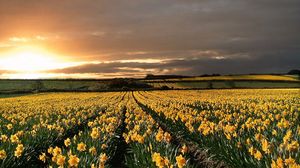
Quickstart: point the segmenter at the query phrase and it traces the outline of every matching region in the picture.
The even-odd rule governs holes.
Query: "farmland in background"
[[[298,76],[294,75],[233,75],[231,76],[222,76],[200,77],[171,78],[165,79],[108,79],[104,80],[88,79],[66,79],[28,80],[12,80],[4,79],[0,80],[0,93],[21,93],[51,91],[49,92],[62,91],[99,91],[144,90],[171,89],[211,89],[234,88],[300,88],[300,81]]]

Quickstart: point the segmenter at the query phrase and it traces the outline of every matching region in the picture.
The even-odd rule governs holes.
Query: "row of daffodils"
[[[115,135],[115,131],[120,124],[121,110],[120,108],[113,108],[112,103],[102,115],[96,118],[95,120],[88,122],[87,128],[70,138],[65,138],[63,147],[53,146],[49,147],[46,153],[41,153],[39,159],[44,162],[48,162],[53,167],[105,167],[107,161],[113,153],[114,147],[110,145],[112,139]],[[47,157],[47,153],[50,157]]]
[[[165,117],[169,121],[168,125],[183,125],[188,132],[189,135],[194,137],[195,142],[207,149],[218,158],[228,163],[229,166],[236,167],[300,167],[300,152],[299,148],[300,138],[300,89],[273,90],[253,89],[250,90],[219,90],[197,91],[159,91],[135,93],[138,100],[149,107],[161,116]]]
[[[213,156],[213,161],[224,161],[228,167],[265,167],[280,168],[289,167],[293,168],[300,167],[300,114],[300,89],[242,89],[241,90],[161,91],[117,92],[95,93],[54,93],[36,94],[0,99],[0,167],[113,167],[118,164],[124,167],[147,167],[172,168],[194,167],[195,159],[189,149],[184,143],[194,144],[202,150],[208,151],[209,156]],[[178,143],[178,137],[185,140]]]
[[[110,102],[120,102],[122,93],[54,93],[52,94],[41,94],[11,98],[0,99],[0,167],[18,167],[26,165],[41,164],[36,162],[39,159],[45,162],[47,148],[56,143],[57,143],[60,138],[66,137],[70,130],[74,132],[79,130],[72,130],[90,120],[90,118],[97,118],[94,123],[109,114],[105,112]],[[79,135],[72,138],[72,144],[76,142],[76,139],[81,140]],[[77,160],[74,154],[70,159],[71,164]],[[62,163],[63,157],[59,157],[58,161]],[[87,132],[79,132],[80,135],[83,135]],[[60,151],[56,147],[54,151]],[[102,113],[107,115],[102,115]]]
[[[179,146],[171,143],[172,137],[169,133],[161,129],[157,122],[148,114],[142,110],[134,100],[132,95],[129,95],[129,100],[127,103],[127,110],[125,124],[126,122],[126,131],[123,135],[124,138],[129,147],[130,151],[129,155],[126,156],[126,165],[129,167],[148,167],[171,168],[176,167],[180,168],[185,167],[191,167],[187,158],[186,159],[187,146],[183,145]]]

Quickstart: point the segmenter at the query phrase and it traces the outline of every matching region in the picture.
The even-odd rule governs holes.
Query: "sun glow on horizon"
[[[55,77],[52,75],[47,75],[47,71],[51,71],[52,70],[65,68],[82,64],[78,62],[73,62],[65,57],[60,56],[50,52],[42,47],[32,46],[27,46],[25,47],[20,47],[10,52],[4,53],[0,55],[0,71],[4,71],[5,75],[3,74],[1,75],[10,78],[16,78],[29,79],[34,78]]]
[[[14,51],[4,54],[4,55],[0,60],[0,69],[3,70],[22,72],[28,72],[45,71],[53,69],[62,68],[66,66],[64,60],[61,59],[57,56],[53,54],[42,48],[34,47],[23,47]]]

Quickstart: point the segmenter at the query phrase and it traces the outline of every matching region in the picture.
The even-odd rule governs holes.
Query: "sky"
[[[146,74],[163,74],[196,75],[217,73],[222,74],[270,73],[285,73],[292,69],[300,69],[300,0],[294,0],[140,0],[0,0],[0,78],[102,78],[125,77],[142,77]]]

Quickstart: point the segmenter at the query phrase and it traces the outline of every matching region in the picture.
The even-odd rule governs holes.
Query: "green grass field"
[[[0,92],[8,92],[29,91],[36,90],[37,87],[41,88],[41,90],[83,90],[87,91],[98,90],[106,89],[107,85],[105,82],[101,81],[96,81],[90,80],[92,81],[76,80],[0,80]]]
[[[231,88],[296,88],[300,87],[300,83],[294,82],[278,82],[258,81],[234,81],[230,82],[222,81],[199,81],[195,82],[191,81],[192,82],[163,82],[151,83],[152,86],[158,88],[165,86],[176,89],[176,88],[181,89],[187,89],[191,88],[196,89],[212,89]]]
[[[206,89],[237,88],[296,88],[300,87],[300,81],[297,76],[287,75],[236,75],[234,76],[222,76],[204,77],[184,78],[170,79],[166,79],[144,80],[154,87],[159,88],[165,86],[170,88],[187,89],[191,88],[194,89]]]

